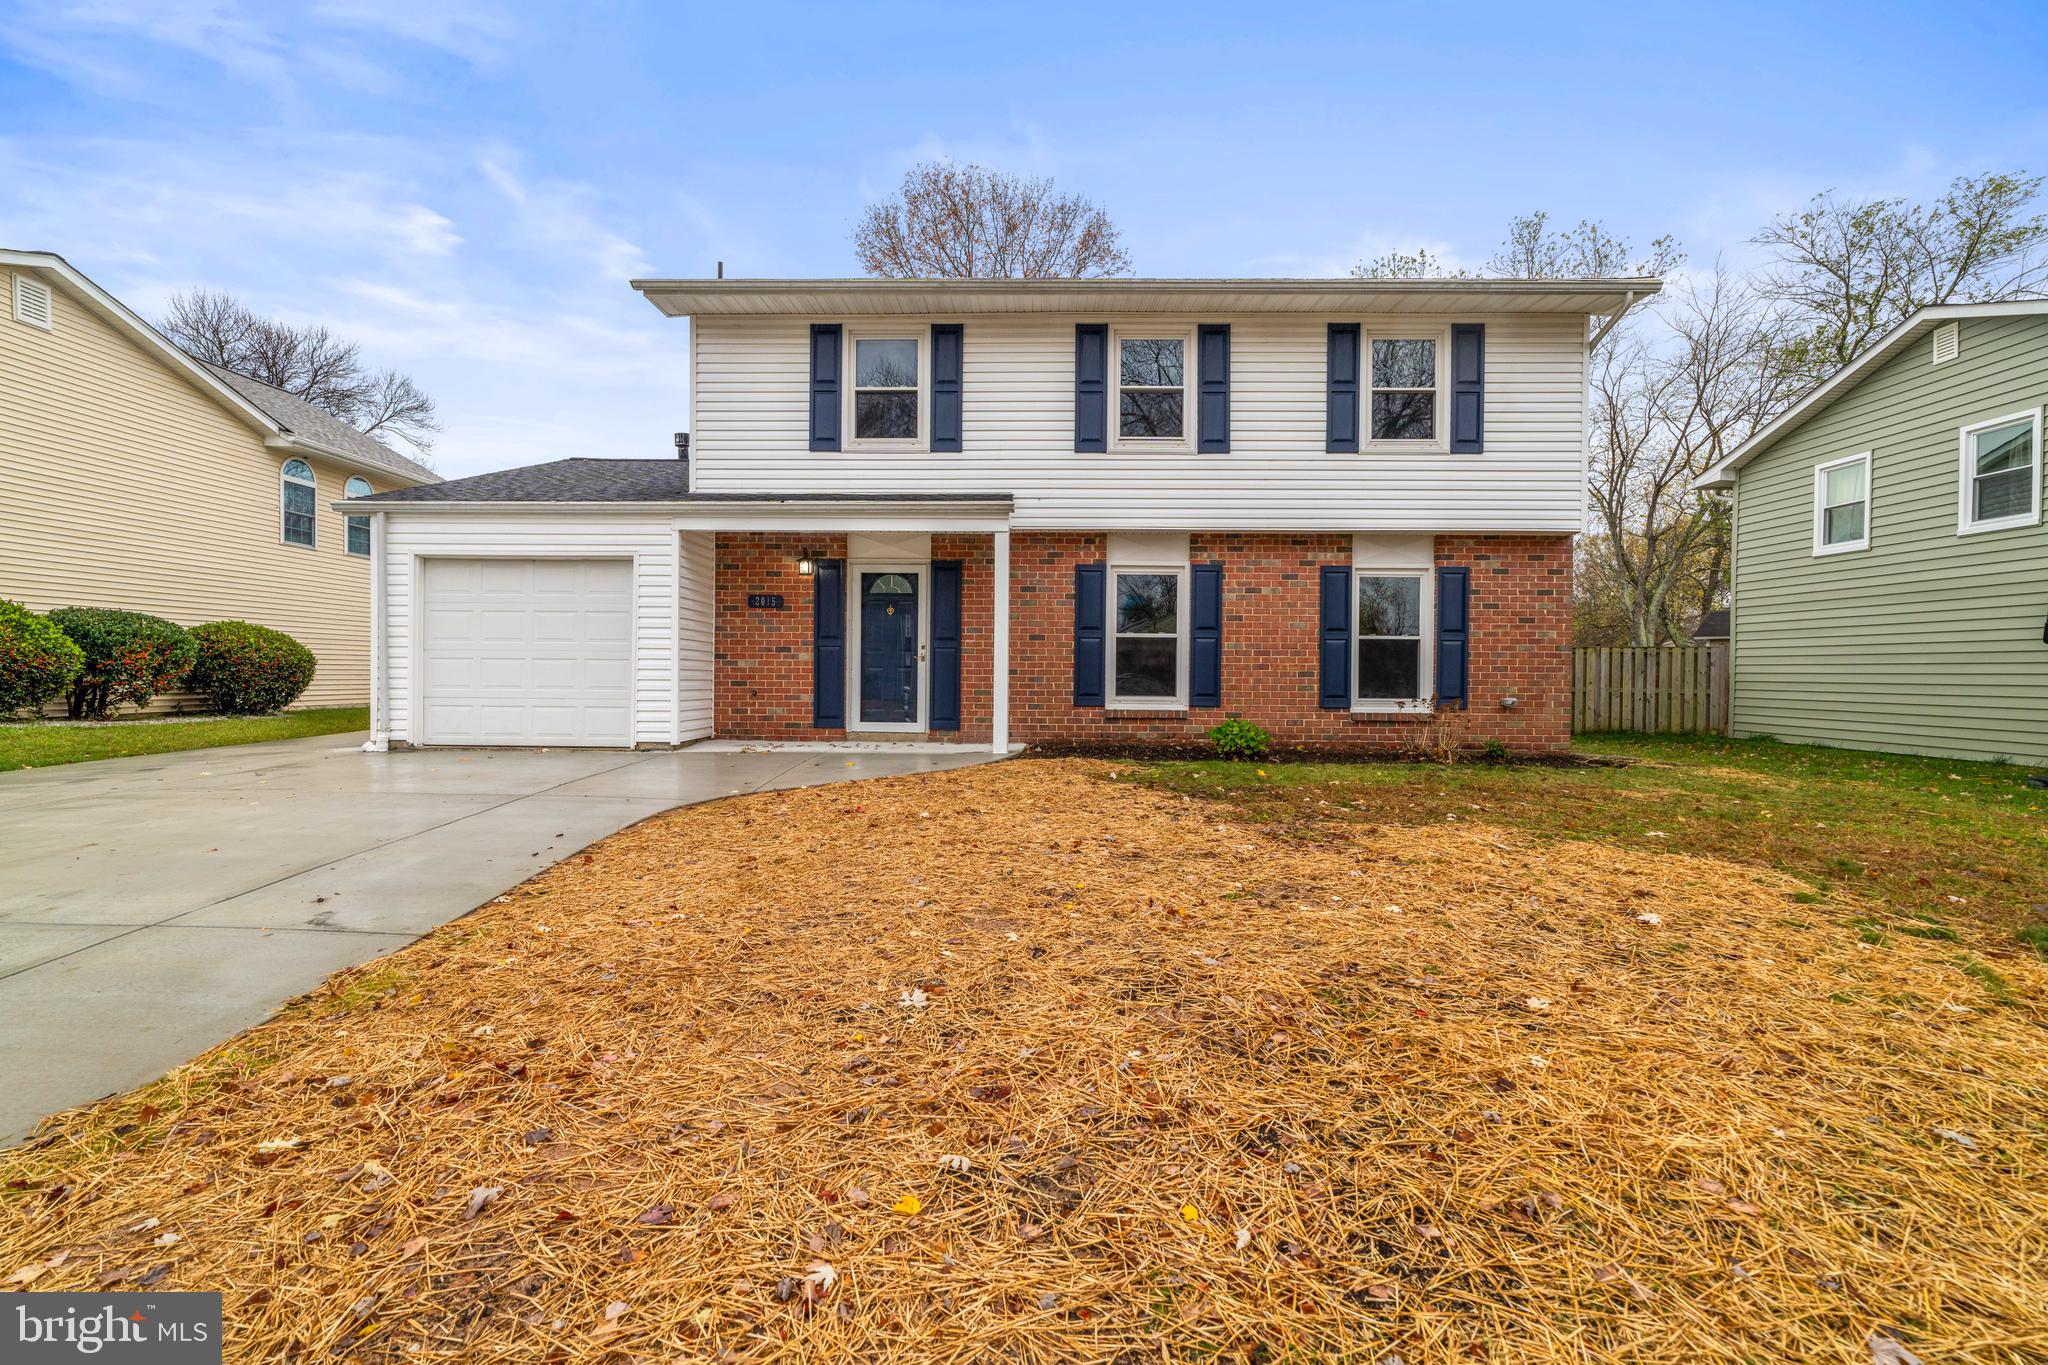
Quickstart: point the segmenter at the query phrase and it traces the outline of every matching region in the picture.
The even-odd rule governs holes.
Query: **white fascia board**
[[[1809,392],[1800,401],[1691,483],[1695,489],[1723,489],[1733,487],[1737,471],[1824,407],[1868,370],[1888,359],[1927,330],[1954,320],[2048,314],[2048,300],[2037,299],[1987,303],[1942,305],[1923,308],[1901,321],[1888,333]]]
[[[289,436],[289,429],[248,401],[161,335],[155,328],[64,260],[53,253],[0,250],[0,265],[41,272],[57,279],[71,296],[82,301],[106,322],[195,383],[265,436]]]

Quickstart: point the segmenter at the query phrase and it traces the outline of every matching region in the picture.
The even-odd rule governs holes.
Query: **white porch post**
[[[1006,754],[1009,746],[1010,622],[1010,531],[1003,529],[994,532],[993,611],[992,748],[997,755]]]
[[[369,514],[371,566],[371,607],[370,670],[371,674],[370,739],[361,747],[368,752],[386,752],[389,744],[387,637],[387,582],[385,512],[379,511]]]

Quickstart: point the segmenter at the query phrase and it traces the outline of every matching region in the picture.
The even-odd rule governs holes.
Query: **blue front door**
[[[916,575],[897,572],[865,572],[859,575],[859,606],[861,627],[859,719],[864,723],[895,724],[913,723],[917,720],[918,604]]]

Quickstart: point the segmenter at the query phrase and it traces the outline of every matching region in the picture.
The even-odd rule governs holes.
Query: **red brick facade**
[[[1190,559],[1223,564],[1222,708],[1159,713],[1073,706],[1073,566],[1105,559],[1107,536],[1088,532],[1016,532],[1012,537],[1010,736],[1016,742],[1060,745],[1191,744],[1224,717],[1242,716],[1266,728],[1283,747],[1400,751],[1501,742],[1516,752],[1560,751],[1569,743],[1571,539],[1567,534],[1437,536],[1436,562],[1471,569],[1469,703],[1435,717],[1324,711],[1318,705],[1317,633],[1320,566],[1351,562],[1349,534],[1192,533]],[[843,557],[846,537],[721,534],[718,539],[716,728],[721,738],[830,739],[844,731],[811,729],[812,581],[796,574],[796,559],[804,548]],[[992,733],[991,634],[993,619],[992,538],[986,535],[934,535],[932,556],[963,561],[962,741],[987,742]],[[749,593],[782,593],[784,611],[749,610]]]

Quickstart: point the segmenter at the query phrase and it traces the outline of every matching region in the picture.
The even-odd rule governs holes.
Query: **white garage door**
[[[433,744],[526,745],[631,745],[632,688],[630,631],[632,568],[630,560],[506,559],[429,559],[422,561],[423,743]]]

